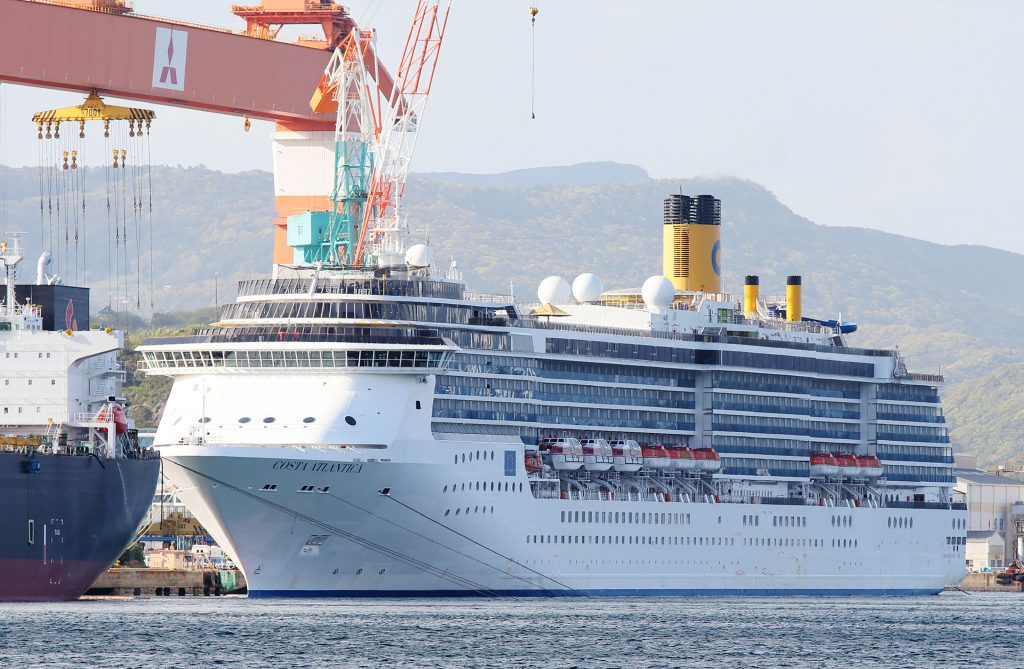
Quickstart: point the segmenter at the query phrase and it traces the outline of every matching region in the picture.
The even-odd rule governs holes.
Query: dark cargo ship
[[[116,358],[123,341],[120,333],[88,329],[88,289],[56,285],[45,274],[46,256],[41,257],[36,285],[16,287],[16,267],[22,257],[17,239],[12,246],[0,242],[0,259],[6,274],[0,309],[0,504],[0,601],[77,599],[114,562],[133,539],[153,498],[161,462],[151,449],[141,449],[125,412],[121,391],[125,373]],[[17,295],[29,296],[21,304]]]

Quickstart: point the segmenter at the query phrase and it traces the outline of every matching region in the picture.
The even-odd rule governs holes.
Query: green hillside
[[[805,314],[859,322],[861,330],[850,338],[851,345],[899,347],[912,370],[947,375],[946,407],[956,448],[978,453],[986,464],[1020,457],[1020,396],[1012,382],[1022,374],[1024,336],[1015,325],[1024,319],[1024,309],[1014,293],[1024,282],[1024,256],[981,246],[945,246],[872,230],[821,226],[797,215],[760,185],[733,178],[650,180],[640,168],[610,162],[491,175],[423,174],[409,178],[404,215],[417,239],[429,238],[439,265],[456,258],[471,289],[507,293],[512,285],[517,296],[531,301],[540,280],[554,273],[570,278],[586,270],[600,275],[606,288],[639,286],[648,275],[660,273],[662,199],[671,192],[713,193],[723,201],[723,258],[725,289],[738,295],[744,274],[760,274],[763,295],[782,294],[787,274],[803,275]],[[269,272],[272,241],[272,177],[264,172],[225,174],[200,168],[154,167],[153,263],[154,305],[156,312],[212,307],[216,289],[221,303],[233,297],[233,280]],[[102,171],[86,169],[87,212],[83,242],[91,251],[85,269],[94,290],[94,311],[106,304],[106,250],[108,243]],[[8,227],[26,231],[30,259],[38,252],[40,223],[38,173],[33,169],[8,170]],[[128,307],[141,303],[146,321],[150,320],[148,227],[143,227],[142,259],[131,264],[142,276],[128,278]],[[158,314],[153,322],[158,326],[179,325]],[[135,240],[133,221],[129,220],[130,239]]]
[[[965,381],[950,388],[945,394],[946,413],[951,437],[959,450],[979,454],[985,462],[993,464],[1024,464],[1024,376],[1024,363],[1018,362],[1000,367],[978,378]]]

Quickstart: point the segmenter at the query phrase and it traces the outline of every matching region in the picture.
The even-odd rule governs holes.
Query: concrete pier
[[[213,596],[242,593],[246,593],[246,584],[243,572],[234,569],[222,576],[216,571],[113,568],[102,574],[86,594],[91,595],[197,596]],[[224,587],[224,581],[230,581],[232,576],[234,581],[234,587]]]
[[[983,592],[1024,592],[1024,582],[1016,581],[1004,584],[997,581],[997,574],[993,572],[975,572],[968,573],[960,584],[960,588],[966,591]]]

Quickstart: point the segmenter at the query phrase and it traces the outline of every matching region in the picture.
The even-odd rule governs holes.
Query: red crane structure
[[[398,205],[404,190],[409,168],[419,134],[419,128],[431,89],[444,36],[450,4],[442,12],[438,0],[419,0],[396,75],[397,83],[390,101],[388,113],[383,120],[378,147],[378,161],[371,180],[355,253],[355,265],[363,265],[367,254],[394,254],[402,250],[405,225],[401,218]]]
[[[135,14],[123,0],[0,0],[0,82],[88,93],[273,121],[273,155],[276,216],[274,262],[291,262],[293,252],[286,244],[287,215],[306,211],[329,210],[332,206],[332,179],[329,167],[334,161],[335,120],[332,114],[313,113],[309,105],[310,82],[318,81],[330,57],[336,40],[357,26],[342,6],[319,0],[265,0],[259,7],[234,7],[236,13],[247,20],[246,33]],[[291,43],[272,39],[280,25],[302,23],[324,27],[324,39]],[[387,99],[393,95],[395,83],[372,51],[366,53],[368,69],[379,75],[376,84]]]

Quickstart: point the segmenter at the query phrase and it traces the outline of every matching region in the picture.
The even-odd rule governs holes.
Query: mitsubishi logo
[[[153,66],[152,87],[183,91],[185,82],[188,33],[184,30],[162,27],[157,27],[155,33],[154,59]]]
[[[171,31],[168,41],[167,54],[167,65],[163,67],[160,79],[160,83],[167,83],[169,78],[171,85],[177,85],[178,81],[177,76],[177,70],[172,65],[174,52],[173,31]]]

